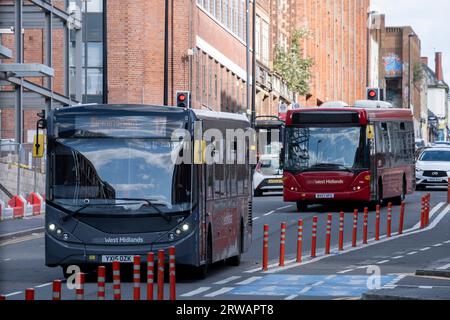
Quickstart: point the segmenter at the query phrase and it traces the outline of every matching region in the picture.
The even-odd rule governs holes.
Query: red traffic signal
[[[182,108],[189,108],[190,106],[190,93],[187,91],[181,91],[176,93],[176,106]]]
[[[371,90],[370,92],[369,90],[369,97],[373,97],[372,98],[376,97],[377,94],[375,90]]]
[[[382,96],[383,94],[383,90],[379,88],[367,88],[367,99],[369,100],[373,100],[378,101],[383,100]]]

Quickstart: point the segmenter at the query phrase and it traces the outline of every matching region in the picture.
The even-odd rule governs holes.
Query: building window
[[[256,59],[260,60],[260,54],[261,50],[260,45],[261,47],[261,18],[258,16],[256,16],[255,27],[255,44],[256,50],[255,55],[256,53]]]
[[[262,57],[262,62],[266,65],[270,64],[269,63],[269,25],[266,21],[262,20],[262,41],[261,45],[262,47],[261,51]]]
[[[246,15],[246,0],[197,0],[197,5],[202,8],[212,16],[223,25],[226,29],[232,33],[241,40],[245,41],[246,37],[245,33]]]
[[[81,59],[82,61],[82,86],[81,90],[83,103],[103,103],[104,99],[103,94],[103,75],[104,71],[103,46],[103,39],[104,35],[103,24],[104,20],[103,11],[103,0],[86,0],[82,2],[82,37],[83,46]],[[72,32],[70,37],[71,47],[69,59],[70,63],[70,78],[71,83],[70,90],[71,97],[76,100],[76,89],[75,84],[76,78],[75,53],[75,34]],[[70,0],[70,6],[76,5],[76,1]]]

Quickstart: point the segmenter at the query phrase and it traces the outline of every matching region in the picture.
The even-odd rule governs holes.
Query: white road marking
[[[300,294],[303,294],[311,290],[313,288],[311,287],[306,287],[300,291]]]
[[[413,255],[419,253],[416,251],[414,251],[407,254],[408,255]]]
[[[417,288],[422,289],[433,289],[433,287],[431,286],[420,286]]]
[[[223,288],[208,294],[204,295],[204,297],[216,297],[216,296],[224,294],[234,289],[233,287],[225,287]]]
[[[281,207],[275,210],[281,210],[293,207],[293,205],[286,205],[288,206]]]
[[[2,261],[6,262],[11,261],[11,258],[7,258]]]
[[[220,281],[213,283],[216,285],[223,285],[236,280],[241,278],[241,276],[231,276],[231,277],[224,279]]]
[[[442,243],[438,243],[434,245],[432,246],[434,247],[439,247],[443,245]]]
[[[404,256],[400,255],[402,256],[398,256],[391,258],[396,260],[404,258]]]
[[[273,211],[271,211],[267,213],[266,213],[262,216],[268,216],[276,212],[274,209]]]
[[[260,217],[256,217],[251,220],[255,221],[258,220]]]
[[[450,244],[450,240],[448,240],[444,242],[446,244]]]
[[[377,264],[384,264],[390,261],[391,260],[383,260],[376,263]]]
[[[253,277],[249,278],[245,280],[238,283],[236,284],[239,285],[246,285],[256,281],[262,279],[262,277]]]
[[[293,300],[299,296],[299,295],[304,294],[311,290],[312,288],[311,286],[303,288],[298,294],[297,294],[289,296],[284,300]]]
[[[421,252],[427,251],[431,249],[430,247],[426,247],[421,249],[418,251],[423,251]]]
[[[204,292],[205,292],[212,288],[210,287],[201,287],[197,289],[183,294],[182,293],[181,297],[191,297]]]
[[[328,276],[324,279],[329,280],[336,278],[338,276],[336,275],[332,275]]]
[[[332,251],[337,253],[331,255],[326,255],[322,256],[299,263],[286,264],[284,267],[276,267],[276,265],[270,270],[264,273],[270,274],[288,270],[294,268],[310,264],[332,257],[349,253],[355,251],[363,249],[386,242],[409,236],[429,231],[435,228],[440,221],[447,215],[450,210],[450,203],[430,224],[429,226],[423,229],[419,229],[420,224],[413,227],[404,231],[403,235],[398,235],[398,233],[393,233],[391,238],[387,238],[386,235],[382,236],[379,241],[375,241],[375,239],[371,239],[369,244],[355,248],[351,247],[351,243],[347,244],[341,253],[336,246]],[[249,270],[243,272],[245,273],[251,273],[262,272],[261,268],[257,268]],[[434,207],[432,211],[435,213],[445,203],[441,203]]]
[[[438,212],[441,207],[445,205],[445,202],[441,202],[437,204],[430,212],[430,220],[436,212]],[[419,222],[412,228],[419,228],[421,223]]]
[[[326,281],[319,281],[315,283],[311,286],[315,287],[323,285],[325,282]]]
[[[448,264],[447,264],[436,269],[439,270],[445,270],[450,269],[450,263]]]
[[[339,274],[343,274],[351,272],[355,270],[356,269],[349,269],[345,270],[337,272]]]
[[[15,292],[4,295],[4,297],[8,297],[16,295],[21,294],[24,292],[22,291],[18,291],[16,292]]]
[[[34,233],[28,236],[21,237],[8,240],[6,240],[0,243],[0,247],[6,246],[8,245],[20,243],[28,241],[37,239],[42,238],[44,237],[44,233],[37,233],[39,234]]]
[[[47,283],[36,286],[36,288],[41,288],[46,287],[52,285],[52,282],[48,282],[50,283]]]

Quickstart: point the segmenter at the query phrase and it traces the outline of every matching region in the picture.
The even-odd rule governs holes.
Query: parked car
[[[283,191],[283,174],[282,170],[280,166],[279,154],[267,154],[265,155],[261,155],[258,163],[255,169],[253,178],[254,194],[255,197],[262,196],[264,192],[273,191]]]
[[[446,147],[431,147],[423,150],[419,156],[416,165],[416,185],[418,190],[428,187],[440,187],[442,186],[447,187],[450,174],[450,148]]]

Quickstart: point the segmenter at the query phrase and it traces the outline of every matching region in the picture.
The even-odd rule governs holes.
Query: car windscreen
[[[424,151],[421,156],[420,155],[419,161],[432,162],[450,162],[450,150],[448,151],[434,150],[436,151]]]

